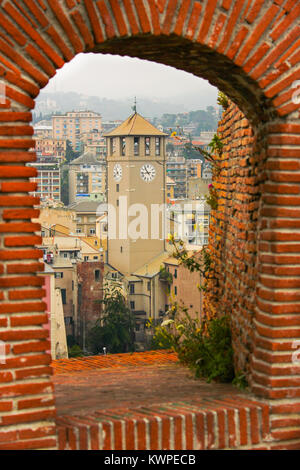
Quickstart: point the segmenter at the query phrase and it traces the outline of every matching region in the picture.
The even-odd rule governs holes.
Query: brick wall
[[[78,328],[80,344],[82,344],[83,338],[83,334],[86,334],[89,329],[93,326],[98,318],[101,311],[101,304],[100,302],[103,297],[103,284],[104,266],[103,262],[95,261],[77,262],[78,295]]]
[[[240,271],[240,285],[230,279],[234,269],[226,263],[226,277],[219,278],[222,296],[227,302],[226,309],[234,311],[235,337],[244,346],[238,362],[246,364],[251,347],[252,391],[267,398],[297,400],[300,396],[300,367],[293,362],[294,342],[300,335],[299,321],[300,301],[297,291],[300,280],[299,234],[300,204],[298,189],[300,171],[299,162],[299,104],[295,97],[299,72],[299,23],[300,5],[297,0],[221,0],[217,1],[179,0],[127,0],[121,3],[115,0],[0,0],[0,78],[6,90],[0,104],[0,175],[1,193],[0,298],[0,340],[5,342],[7,362],[0,365],[1,442],[9,441],[11,448],[55,447],[53,394],[47,341],[45,306],[39,299],[43,298],[43,280],[39,278],[41,252],[34,247],[42,241],[36,233],[40,228],[30,220],[38,217],[38,199],[27,194],[36,188],[28,179],[37,174],[35,169],[26,167],[26,163],[35,160],[35,155],[27,152],[34,144],[30,122],[35,98],[58,69],[80,52],[106,52],[148,59],[177,67],[209,80],[227,94],[239,107],[251,122],[256,138],[265,143],[267,158],[265,184],[262,188],[256,230],[260,237],[255,265],[254,253],[250,252],[252,240],[242,238],[243,229],[234,228],[239,237],[239,247],[244,242],[249,260],[239,258],[237,250],[231,255],[246,269],[257,267],[251,276]],[[236,308],[236,299],[229,291],[229,284],[246,292],[245,298],[238,292],[244,307]],[[257,157],[247,165],[258,169],[263,145],[259,145]],[[244,177],[240,187],[256,186],[245,182],[246,178],[259,177],[252,174]],[[255,288],[247,282],[256,282],[255,308],[250,293]],[[255,310],[255,328],[251,334],[250,328],[252,311]],[[284,436],[297,436],[298,428],[285,431]],[[244,211],[249,200],[235,199]],[[255,195],[238,191],[239,194],[257,202]]]
[[[218,209],[211,212],[210,235],[210,242],[209,249],[212,254],[214,277],[210,282],[206,303],[211,314],[216,313],[229,315],[231,320],[236,370],[250,373],[250,357],[253,350],[253,342],[255,298],[255,292],[257,276],[257,226],[259,205],[261,193],[260,186],[265,175],[264,170],[264,161],[259,152],[254,152],[257,139],[249,122],[235,104],[230,103],[219,124],[218,133],[223,145],[222,159],[217,163],[221,171],[214,176],[214,186],[217,190],[218,196]]]

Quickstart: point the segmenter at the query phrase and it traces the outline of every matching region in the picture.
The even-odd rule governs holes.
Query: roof
[[[126,278],[128,282],[140,282],[142,281],[139,277],[132,275],[128,277],[126,277]]]
[[[148,121],[139,114],[135,113],[130,116],[120,125],[107,134],[104,134],[105,137],[136,135],[153,136],[167,136],[168,134],[163,133],[155,127]]]
[[[87,243],[83,238],[68,236],[56,236],[52,237],[44,237],[42,247],[47,247],[48,251],[51,251],[52,247],[57,247],[57,251],[81,251],[81,253],[92,253],[99,254],[99,247],[94,247]]]
[[[151,260],[132,274],[135,276],[150,277],[156,276],[155,275],[160,272],[160,268],[165,260],[170,257],[170,253],[166,252],[162,252],[161,254]]]
[[[101,204],[100,201],[93,201],[89,200],[89,201],[76,202],[69,205],[68,208],[73,210],[77,212],[76,213],[84,212],[89,213],[97,213],[97,210],[100,204]]]
[[[99,160],[93,152],[87,151],[77,158],[71,161],[70,160],[70,165],[74,165],[89,164],[97,165],[102,164],[103,166],[103,161]]]
[[[166,178],[166,184],[169,185],[176,185],[175,181],[171,178],[168,176]]]
[[[164,260],[165,265],[166,264],[173,265],[177,266],[182,264],[181,260],[176,258],[172,256],[171,256]],[[200,254],[202,250],[201,249],[199,250],[188,251],[187,253],[187,257],[190,258],[192,257],[197,258]]]

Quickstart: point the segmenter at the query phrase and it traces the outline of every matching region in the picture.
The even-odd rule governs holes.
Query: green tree
[[[94,326],[89,331],[87,341],[89,350],[95,354],[103,353],[103,348],[105,347],[108,353],[122,353],[134,351],[134,342],[135,336],[134,332],[135,326],[135,318],[131,311],[126,305],[126,301],[120,290],[116,288],[106,289],[104,293],[104,298],[100,301],[103,307],[103,311],[100,318],[96,322]]]
[[[67,139],[66,146],[66,161],[69,162],[80,156],[80,152],[76,152],[74,151],[70,141],[68,140]]]
[[[65,165],[61,166],[61,201],[66,205],[70,204],[69,203],[69,176],[68,165]]]

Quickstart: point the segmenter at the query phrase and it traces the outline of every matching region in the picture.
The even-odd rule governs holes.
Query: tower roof
[[[121,136],[127,136],[131,135],[136,136],[164,136],[169,135],[160,131],[155,127],[148,121],[139,114],[135,112],[135,113],[130,116],[120,125],[105,135],[106,137]]]

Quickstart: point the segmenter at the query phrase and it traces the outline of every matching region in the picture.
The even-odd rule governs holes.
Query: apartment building
[[[67,141],[63,139],[56,139],[45,137],[34,137],[36,145],[35,147],[37,152],[38,152],[43,156],[53,156],[54,159],[61,161],[65,159],[66,157]]]
[[[64,115],[56,115],[52,117],[53,138],[58,139],[64,139],[70,141],[74,151],[81,151],[81,144],[80,135],[90,132],[94,130],[101,132],[102,127],[101,123],[102,123],[101,115],[98,113],[90,111],[71,111],[73,112],[68,112]]]
[[[99,158],[92,152],[87,152],[76,159],[71,161],[69,165],[69,203],[71,204],[75,202],[80,198],[89,196],[92,194],[104,194],[106,191],[106,165],[105,160]]]
[[[32,181],[37,183],[37,189],[33,193],[34,196],[39,196],[42,202],[48,200],[56,201],[57,202],[61,200],[60,168],[59,164],[50,157],[41,157],[35,162],[27,164],[35,168],[36,168],[38,172],[37,176],[32,178],[31,182]]]

